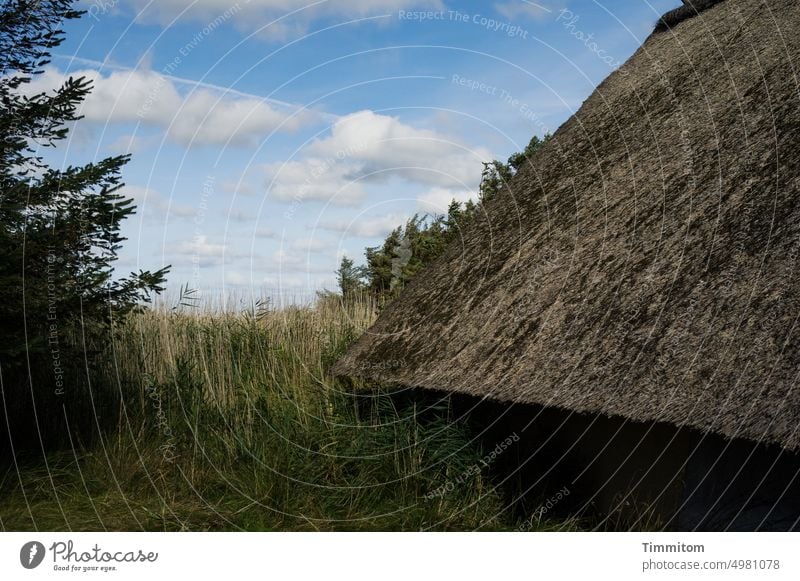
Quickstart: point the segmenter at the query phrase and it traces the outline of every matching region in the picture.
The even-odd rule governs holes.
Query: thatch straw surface
[[[420,274],[335,367],[336,373],[411,386],[426,387],[642,420],[659,420],[735,436],[780,443],[791,450],[800,447],[800,321],[800,58],[800,4],[795,0],[727,0],[665,33],[652,35],[630,60],[602,84],[501,194],[487,205],[484,219],[466,229],[444,256]]]
[[[668,12],[661,17],[655,27],[655,32],[662,32],[670,29],[687,19],[695,16],[702,11],[707,9],[724,0],[683,0],[683,6],[677,8]]]

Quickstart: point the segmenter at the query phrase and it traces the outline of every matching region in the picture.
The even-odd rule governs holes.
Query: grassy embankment
[[[410,403],[399,407],[395,399],[375,391],[354,392],[326,373],[333,361],[374,320],[374,309],[368,300],[344,306],[330,299],[307,308],[294,307],[233,314],[199,309],[155,309],[132,316],[116,331],[98,384],[113,385],[122,399],[117,427],[89,446],[48,455],[45,462],[24,463],[0,475],[0,529],[13,530],[431,530],[514,529],[516,525],[480,466],[481,450],[450,416],[447,404],[423,413]],[[453,488],[432,499],[429,492]]]

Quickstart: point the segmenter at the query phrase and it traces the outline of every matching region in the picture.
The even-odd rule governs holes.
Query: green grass
[[[335,300],[321,300],[313,307],[231,313],[159,308],[132,316],[115,333],[98,384],[112,385],[120,400],[117,426],[88,447],[48,455],[47,461],[10,467],[0,478],[0,528],[10,530],[513,530],[517,527],[485,472],[481,470],[443,495],[428,499],[425,495],[454,480],[477,464],[482,453],[458,422],[453,422],[446,401],[434,409],[418,410],[412,402],[398,408],[397,400],[368,386],[346,386],[329,376],[329,367],[353,339],[367,328],[376,314],[368,300],[345,305]],[[561,528],[559,523],[541,523],[540,528]]]

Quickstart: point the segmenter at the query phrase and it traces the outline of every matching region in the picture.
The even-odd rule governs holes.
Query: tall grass
[[[410,400],[405,404],[376,387],[342,384],[327,373],[334,360],[375,318],[375,308],[368,299],[346,303],[328,297],[310,305],[274,309],[264,302],[239,311],[192,307],[189,296],[181,308],[161,307],[131,316],[114,331],[95,384],[115,390],[120,408],[113,418],[117,428],[105,432],[95,444],[48,456],[46,465],[12,466],[0,478],[0,527],[8,530],[459,530],[513,528],[500,497],[483,471],[474,469],[482,454],[458,422],[452,421],[447,402],[421,410]],[[432,497],[433,490],[447,490]]]

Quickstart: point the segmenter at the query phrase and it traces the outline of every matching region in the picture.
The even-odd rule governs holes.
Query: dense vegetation
[[[327,370],[349,342],[374,321],[375,307],[370,301],[321,300],[314,307],[273,310],[265,308],[237,314],[210,313],[198,308],[155,309],[133,314],[114,332],[114,340],[104,357],[103,380],[114,384],[121,395],[119,423],[94,446],[49,454],[46,465],[36,458],[0,473],[0,530],[435,530],[510,529],[518,526],[504,505],[481,460],[482,449],[452,417],[447,399],[427,408],[378,391],[356,391],[328,376]],[[532,530],[567,526],[536,520]]]
[[[484,204],[494,197],[535,153],[550,137],[549,133],[542,139],[535,135],[523,151],[512,154],[505,163],[495,160],[485,163],[476,202],[469,200],[463,204],[453,199],[446,215],[422,216],[416,215],[390,233],[381,245],[365,249],[366,264],[357,267],[350,257],[344,256],[336,273],[340,294],[346,298],[366,293],[375,298],[379,305],[392,298],[425,266],[440,256],[450,242],[459,237],[481,211]]]
[[[67,139],[69,126],[79,119],[78,108],[92,87],[84,78],[69,78],[62,87],[50,94],[26,95],[24,89],[49,61],[49,52],[63,41],[62,22],[79,17],[70,0],[35,2],[13,0],[0,5],[0,224],[0,329],[0,367],[3,397],[0,401],[0,416],[9,419],[9,430],[0,430],[0,457],[20,447],[65,445],[74,437],[88,438],[96,431],[92,402],[106,409],[111,392],[91,383],[91,374],[101,345],[106,342],[115,317],[122,316],[160,290],[167,270],[135,274],[123,279],[112,278],[113,268],[121,242],[120,223],[134,211],[131,200],[119,195],[120,171],[129,159],[121,155],[78,167],[50,168],[41,152]]]

